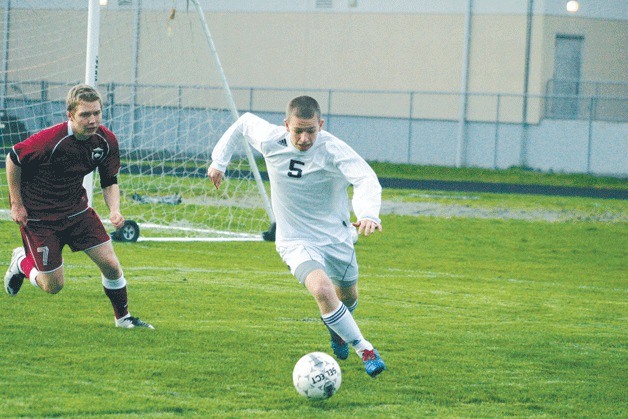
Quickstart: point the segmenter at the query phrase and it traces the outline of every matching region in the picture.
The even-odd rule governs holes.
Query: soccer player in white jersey
[[[352,315],[358,301],[358,268],[352,236],[352,230],[367,236],[382,229],[379,213],[381,202],[381,187],[375,173],[361,157],[345,143],[322,129],[323,121],[317,101],[309,96],[301,96],[289,101],[284,126],[274,125],[250,113],[243,114],[223,135],[214,148],[208,174],[216,188],[220,186],[237,142],[244,136],[252,146],[265,157],[271,188],[271,201],[276,220],[276,249],[293,274],[308,290],[316,300],[323,321],[330,331],[332,351],[340,359],[346,359],[349,354],[348,342],[362,359],[367,373],[373,377],[387,369],[377,350],[363,336]],[[358,220],[350,223],[348,188],[353,185],[352,208]]]

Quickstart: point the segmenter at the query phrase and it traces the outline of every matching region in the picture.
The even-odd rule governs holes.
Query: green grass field
[[[628,417],[628,346],[627,203],[618,200],[478,194],[468,205],[507,208],[560,209],[567,212],[610,211],[621,220],[601,223],[595,216],[560,222],[383,215],[384,233],[358,241],[357,249],[361,272],[360,303],[355,316],[365,336],[377,346],[389,369],[374,380],[366,375],[357,355],[340,362],[344,379],[338,394],[324,402],[311,402],[298,395],[290,382],[293,365],[303,354],[313,351],[330,352],[327,335],[313,300],[282,264],[271,243],[115,243],[129,283],[131,313],[155,325],[156,331],[114,329],[111,307],[103,292],[98,272],[84,254],[65,253],[66,287],[59,295],[49,296],[27,284],[16,298],[0,295],[0,417],[375,417]],[[13,248],[21,244],[15,224],[0,221],[0,269],[5,270]],[[421,191],[385,191],[385,197],[414,202]],[[446,197],[430,195],[426,200],[455,200],[449,192]]]

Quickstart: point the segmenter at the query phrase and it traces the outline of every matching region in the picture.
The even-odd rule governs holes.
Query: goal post
[[[97,88],[97,76],[98,54],[100,27],[99,29],[100,19],[100,9],[99,0],[89,0],[88,7],[87,29],[86,46],[85,71],[84,83]],[[89,204],[93,206],[93,172],[84,177],[83,185],[86,191]]]
[[[85,43],[88,36],[87,25],[67,26],[67,20],[84,21],[89,16],[88,5],[77,6],[71,2],[50,3],[43,0],[11,0],[8,21],[12,24],[3,26],[8,44],[7,69],[3,85],[7,92],[3,98],[4,108],[1,112],[16,121],[11,137],[2,134],[2,149],[6,155],[12,144],[41,129],[65,119],[65,94],[72,85],[82,81],[97,85],[103,97],[103,124],[115,133],[120,144],[121,164],[119,179],[122,212],[126,219],[135,221],[141,230],[140,240],[204,240],[209,241],[273,239],[274,218],[266,186],[255,160],[261,157],[243,140],[239,144],[220,190],[216,190],[206,174],[213,148],[223,133],[238,118],[237,101],[247,103],[248,89],[233,90],[229,87],[203,11],[198,1],[191,0],[189,9],[174,10],[175,3],[134,0],[112,2],[100,7],[99,40],[93,63],[94,83],[87,78],[90,63]],[[94,173],[93,206],[105,221],[108,213],[101,195],[98,176]],[[0,216],[8,220],[6,176],[0,171]],[[98,5],[99,0],[90,0],[89,6]],[[78,69],[77,62],[86,64]]]

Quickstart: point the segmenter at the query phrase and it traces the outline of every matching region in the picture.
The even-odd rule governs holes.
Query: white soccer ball
[[[326,399],[331,397],[338,391],[342,380],[340,367],[334,358],[327,354],[322,352],[312,352],[299,359],[294,368],[293,373],[293,383],[298,393],[310,399]]]

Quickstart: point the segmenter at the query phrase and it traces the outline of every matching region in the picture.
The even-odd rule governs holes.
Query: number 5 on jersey
[[[296,166],[301,165],[305,165],[305,163],[297,160],[291,159],[290,162],[288,174],[289,177],[297,178],[301,178],[302,176],[302,168]]]

